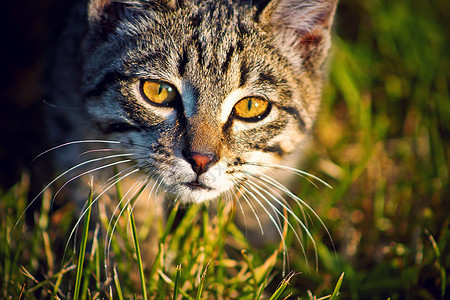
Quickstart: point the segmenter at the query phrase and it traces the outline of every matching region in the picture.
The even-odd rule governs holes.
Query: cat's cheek
[[[270,141],[270,143],[277,146],[280,150],[283,155],[287,155],[293,152],[300,152],[299,146],[300,147],[310,138],[307,134],[300,132],[295,124],[290,123],[286,127],[282,134],[277,136]]]
[[[251,165],[247,166],[247,164],[245,167],[250,169],[255,168],[250,164],[257,164],[261,163],[266,164],[277,164],[281,162],[282,157],[278,155],[274,155],[274,153],[257,151],[251,151],[253,152],[249,152],[246,158],[246,162],[247,162]]]

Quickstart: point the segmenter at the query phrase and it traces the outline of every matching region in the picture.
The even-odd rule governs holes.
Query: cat
[[[66,185],[83,175],[94,174],[96,178],[103,178],[101,195],[118,181],[130,181],[130,191],[136,191],[145,187],[150,198],[165,197],[168,202],[202,203],[221,197],[232,199],[239,194],[241,205],[263,207],[268,214],[274,212],[282,217],[280,208],[288,208],[284,197],[296,198],[285,186],[293,174],[307,175],[295,167],[309,139],[320,105],[322,88],[326,78],[325,66],[330,45],[330,36],[337,0],[266,0],[262,1],[228,0],[91,0],[78,3],[61,38],[61,45],[52,57],[46,96],[50,144],[58,146],[45,153],[60,174],[48,186],[74,172],[56,193],[71,191]],[[87,194],[72,191],[69,197],[84,205]],[[120,165],[126,166],[117,173],[107,173]],[[87,158],[95,154],[101,154],[95,158]],[[82,189],[87,186],[82,184],[76,187]],[[149,210],[144,210],[142,219]]]

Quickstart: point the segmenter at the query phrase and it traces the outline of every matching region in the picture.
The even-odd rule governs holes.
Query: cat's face
[[[318,108],[322,81],[321,69],[328,46],[328,31],[335,4],[329,1],[273,1],[266,6],[224,1],[185,1],[181,4],[147,1],[126,1],[120,4],[97,0],[92,2],[89,9],[90,27],[83,46],[86,51],[84,59],[84,90],[89,114],[99,131],[114,140],[123,142],[124,147],[132,150],[139,167],[157,181],[169,192],[183,201],[199,202],[214,198],[236,187],[246,178],[259,175],[262,166],[278,163],[288,154],[296,150],[301,142],[305,140],[312,126]]]

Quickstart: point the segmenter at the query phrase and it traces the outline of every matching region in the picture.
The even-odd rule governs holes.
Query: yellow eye
[[[234,115],[239,119],[249,122],[255,122],[260,120],[264,118],[269,114],[271,107],[270,103],[267,101],[259,98],[253,97],[249,97],[241,100],[235,104],[234,109]]]
[[[175,88],[168,84],[160,82],[154,81],[143,81],[141,84],[141,89],[142,93],[146,100],[152,104],[156,104],[158,106],[169,106],[171,102],[175,100],[178,94]]]

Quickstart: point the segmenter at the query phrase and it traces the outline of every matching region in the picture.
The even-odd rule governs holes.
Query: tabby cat
[[[295,197],[285,186],[287,181],[276,172],[304,174],[294,167],[302,153],[301,148],[307,141],[320,105],[321,91],[324,80],[324,67],[330,43],[330,30],[337,0],[90,0],[76,6],[62,37],[61,46],[52,58],[52,68],[48,85],[47,108],[51,142],[60,148],[52,152],[52,163],[62,172],[51,184],[74,172],[65,185],[86,174],[95,174],[96,178],[106,177],[100,186],[104,192],[118,181],[130,180],[130,194],[146,187],[148,197],[155,198],[164,191],[165,198],[172,201],[201,203],[221,196],[232,199],[241,194],[239,202],[252,206],[269,206],[268,212],[280,212],[280,207],[288,207],[284,198]],[[115,174],[107,171],[123,165]],[[75,201],[85,201],[85,194],[73,193],[84,196]]]

